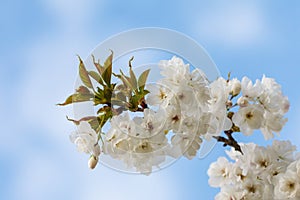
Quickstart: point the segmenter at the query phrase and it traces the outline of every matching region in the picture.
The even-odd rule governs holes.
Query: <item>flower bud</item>
[[[226,105],[226,107],[230,108],[234,105],[233,104],[231,100],[227,100]]]
[[[92,151],[92,154],[97,157],[100,155],[101,151],[99,144],[95,144],[97,145],[94,145],[94,147]]]
[[[243,97],[241,97],[237,100],[237,104],[241,107],[245,107],[248,106],[249,102],[248,102],[247,98],[242,96]]]
[[[288,112],[290,107],[290,103],[287,97],[285,97],[283,101],[283,112],[286,113]]]
[[[89,161],[88,160],[88,165],[90,169],[94,169],[96,166],[98,162],[98,157],[96,157],[93,155],[91,155]]]
[[[230,92],[232,96],[235,96],[239,95],[239,94],[241,90],[241,85],[240,81],[236,80],[238,79],[233,79],[231,85],[232,83],[231,87],[231,91]]]

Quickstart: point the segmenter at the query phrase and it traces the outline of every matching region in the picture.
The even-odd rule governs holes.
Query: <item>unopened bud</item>
[[[229,108],[231,108],[233,105],[232,101],[230,100],[229,99],[226,103],[226,107]]]
[[[248,106],[248,102],[249,103],[247,99],[248,98],[241,96],[243,97],[241,97],[237,100],[237,104],[241,107],[245,107]]]
[[[283,112],[285,113],[289,111],[290,105],[289,101],[287,97],[285,97],[283,103]]]
[[[94,145],[94,147],[92,153],[95,157],[98,157],[100,155],[101,151],[99,144],[98,144]]]
[[[90,169],[94,169],[96,166],[98,162],[98,157],[96,157],[93,155],[91,156],[90,157],[90,158],[88,162],[88,165]]]
[[[236,96],[239,95],[239,94],[241,90],[241,85],[240,81],[239,81],[235,79],[231,81],[233,82],[232,83],[231,92],[232,96]]]

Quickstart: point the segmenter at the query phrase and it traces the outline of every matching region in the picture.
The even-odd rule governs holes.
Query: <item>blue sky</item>
[[[181,32],[193,38],[206,49],[217,65],[222,75],[226,76],[230,70],[233,76],[241,77],[246,75],[253,79],[261,78],[263,74],[273,77],[282,85],[284,93],[288,96],[291,102],[291,109],[288,115],[289,121],[278,139],[289,139],[300,148],[300,95],[298,88],[300,55],[300,5],[299,1],[184,1],[85,1],[55,0],[33,1],[2,0],[0,10],[0,108],[1,112],[0,119],[2,130],[0,134],[0,199],[79,199],[112,199],[116,200],[123,199],[170,199],[174,200],[189,199],[212,199],[218,190],[210,188],[207,183],[208,178],[206,174],[209,164],[225,153],[219,144],[205,159],[188,161],[183,158],[167,168],[148,177],[119,173],[103,166],[98,166],[94,172],[87,169],[86,156],[77,153],[74,147],[69,141],[68,135],[75,127],[65,120],[65,115],[72,116],[72,107],[59,108],[54,105],[73,91],[77,73],[77,63],[76,54],[86,57],[102,41],[112,35],[128,29],[153,26],[173,29]],[[260,144],[267,144],[259,132],[248,138],[240,137],[240,141],[255,141]]]

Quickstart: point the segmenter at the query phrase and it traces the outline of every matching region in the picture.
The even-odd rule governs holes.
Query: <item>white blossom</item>
[[[154,166],[158,166],[165,160],[166,152],[166,148],[168,147],[167,140],[165,136],[165,132],[163,120],[165,116],[161,114],[148,109],[144,109],[144,118],[136,117],[133,119],[131,119],[127,111],[122,114],[113,117],[111,121],[111,127],[107,134],[106,138],[104,142],[104,153],[109,155],[116,159],[121,160],[129,167],[134,167],[138,171],[142,173],[147,174],[151,173]]]
[[[220,192],[215,196],[215,200],[238,200],[242,199],[242,190],[241,192],[238,188],[231,185],[224,185],[226,186],[222,187]]]
[[[263,117],[264,111],[262,106],[258,105],[250,105],[246,107],[244,107],[239,109],[237,113],[235,113],[232,119],[233,123],[235,123],[240,128],[242,133],[246,135],[251,135],[254,129],[258,129],[262,126],[264,118]]]
[[[278,180],[276,184],[274,190],[276,200],[277,199],[299,199],[300,197],[300,189],[299,178],[296,173],[295,173],[291,171],[287,171],[286,173],[278,175]]]
[[[150,84],[146,86],[148,88],[145,88],[151,92],[147,95],[147,97],[146,102],[150,105],[158,105],[162,107],[165,107],[169,104],[170,98],[171,100],[174,95],[167,87],[158,83],[156,84]]]
[[[173,86],[178,85],[181,81],[182,80],[186,78],[190,72],[190,68],[189,64],[185,64],[182,59],[179,58],[175,56],[174,56],[170,59],[172,60],[164,60],[160,61],[158,65],[162,69],[161,74],[165,77],[166,83],[170,83],[172,87]]]
[[[209,178],[208,183],[209,181],[210,186],[215,187],[221,187],[231,181],[230,178],[230,173],[232,165],[229,162],[225,157],[219,157],[217,161],[211,164],[207,173],[208,173]]]
[[[78,126],[76,131],[71,134],[70,137],[71,142],[72,142],[77,146],[77,150],[80,152],[82,152],[93,155],[97,157],[100,155],[100,148],[98,144],[98,134],[93,130],[88,122],[84,121],[82,121]]]
[[[240,199],[263,199],[264,193],[264,189],[265,185],[261,182],[256,179],[248,180],[244,183],[242,184],[241,188],[243,189],[242,192],[242,198]],[[270,198],[270,197],[271,196],[267,197]]]
[[[245,77],[242,80],[241,84],[242,96],[238,99],[237,103],[241,109],[250,105],[261,105],[263,109],[260,110],[263,111],[263,119],[262,123],[259,128],[263,134],[266,140],[274,137],[273,133],[279,133],[287,121],[288,120],[284,118],[284,114],[289,110],[290,105],[287,97],[282,95],[281,87],[274,79],[263,76],[261,81],[257,79],[254,85],[249,78]],[[247,132],[251,132],[251,128],[249,128]],[[247,130],[245,126],[243,130]]]
[[[270,148],[270,151],[274,151],[278,158],[279,159],[288,162],[290,162],[294,160],[294,154],[296,150],[296,146],[294,145],[289,141],[282,141],[274,140],[272,146],[267,147]]]
[[[176,133],[171,139],[172,148],[170,150],[170,155],[176,158],[178,158],[182,155],[191,160],[192,159],[196,156],[197,152],[200,148],[202,141],[198,134],[194,134],[190,132],[184,132],[180,133]]]
[[[243,77],[241,83],[241,88],[242,94],[243,96],[248,98],[252,100],[254,100],[263,93],[263,89],[259,80],[256,80],[255,84],[247,77]]]
[[[253,143],[245,144],[240,144],[243,153],[235,151],[232,147],[231,151],[227,151],[228,156],[235,162],[231,163],[225,158],[223,157],[218,158],[217,162],[211,164],[208,171],[209,179],[209,184],[213,187],[218,187],[222,190],[215,197],[215,199],[261,199],[265,200],[274,199],[278,200],[287,199],[300,199],[300,159],[295,156],[295,147],[288,141],[277,141],[275,140],[271,146],[263,147]]]
[[[210,92],[211,96],[210,103],[210,107],[209,111],[213,116],[213,121],[216,126],[216,133],[219,134],[224,130],[226,130],[230,129],[232,125],[231,121],[227,118],[227,112],[226,103],[228,99],[230,91],[230,89],[226,80],[222,78],[218,78],[218,79],[210,84]]]

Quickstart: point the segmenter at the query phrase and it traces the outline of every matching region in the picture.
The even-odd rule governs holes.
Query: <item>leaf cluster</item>
[[[73,122],[78,125],[81,121],[85,121],[89,122],[92,128],[98,133],[100,132],[105,123],[111,119],[113,115],[117,115],[126,110],[133,111],[131,112],[143,111],[147,106],[144,97],[150,92],[145,89],[146,82],[150,71],[149,69],[141,73],[141,75],[137,78],[132,68],[132,64],[133,56],[129,62],[129,75],[125,75],[121,69],[119,74],[113,73],[112,67],[113,59],[113,53],[112,51],[105,61],[103,65],[92,56],[94,67],[95,65],[95,70],[88,71],[85,66],[81,58],[78,55],[79,63],[79,75],[82,82],[82,85],[62,103],[56,104],[62,106],[80,102],[92,101],[95,106],[100,106],[97,112],[97,116],[90,116],[77,120],[67,118],[68,120]],[[120,79],[121,84],[112,83],[112,75]]]

